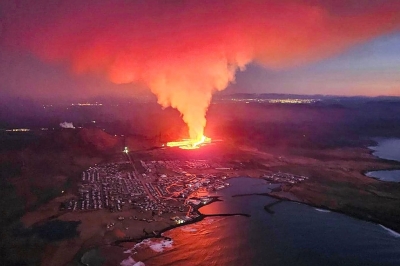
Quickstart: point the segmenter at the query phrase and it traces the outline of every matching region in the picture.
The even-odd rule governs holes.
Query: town
[[[60,209],[71,211],[92,211],[104,209],[112,212],[116,212],[135,208],[141,212],[151,211],[152,216],[168,213],[174,214],[180,212],[187,212],[183,217],[176,216],[172,218],[177,224],[199,216],[193,210],[192,206],[200,206],[209,203],[211,198],[207,196],[207,192],[220,190],[230,184],[225,181],[229,176],[222,174],[196,174],[187,172],[192,169],[225,169],[221,165],[203,160],[196,160],[142,161],[133,162],[126,151],[126,157],[121,157],[119,161],[110,163],[92,166],[82,173],[81,180],[78,187],[78,197],[69,199],[61,204]],[[146,220],[152,223],[152,218]]]
[[[152,217],[170,214],[171,219],[178,224],[189,221],[199,216],[197,209],[213,200],[211,193],[229,186],[228,180],[231,176],[224,171],[233,170],[232,166],[206,160],[193,159],[187,160],[154,160],[148,161],[132,159],[127,148],[111,162],[92,166],[82,173],[78,188],[77,197],[69,199],[61,204],[60,210],[73,211],[94,211],[103,209],[112,212],[120,212],[132,209],[139,211],[139,213],[150,212]],[[307,180],[308,177],[279,172],[267,174],[260,177],[272,183],[282,183],[294,184]],[[153,218],[140,218],[132,215],[131,219],[153,222]],[[106,228],[110,228],[115,224],[111,222]],[[122,220],[126,217],[120,216],[118,220]]]
[[[268,175],[267,174],[262,176],[264,179],[272,183],[284,183],[295,184],[304,181],[308,179],[308,177],[304,176],[296,175],[289,173],[285,173],[280,172],[276,173],[272,173]]]

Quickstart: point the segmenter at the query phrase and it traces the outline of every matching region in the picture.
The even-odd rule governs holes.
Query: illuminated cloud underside
[[[91,72],[104,74],[114,83],[137,83],[150,89],[158,98],[158,103],[164,107],[170,106],[179,110],[188,126],[190,140],[202,139],[206,122],[205,117],[213,92],[223,90],[234,80],[236,71],[253,61],[270,68],[284,68],[318,60],[339,52],[350,46],[397,29],[400,24],[400,1],[307,0],[277,1],[229,1],[229,5],[214,1],[100,1],[89,3],[85,1],[65,1],[60,3],[51,1],[25,1],[23,6],[10,1],[0,6],[5,10],[3,20],[3,42],[11,47],[28,51],[47,61],[70,64],[76,73]]]

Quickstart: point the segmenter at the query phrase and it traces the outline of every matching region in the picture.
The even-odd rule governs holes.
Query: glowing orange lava
[[[203,135],[203,136],[198,139],[184,139],[181,141],[172,142],[168,142],[167,145],[169,147],[178,147],[182,149],[196,149],[202,146],[203,145],[211,143],[211,138],[209,138]]]

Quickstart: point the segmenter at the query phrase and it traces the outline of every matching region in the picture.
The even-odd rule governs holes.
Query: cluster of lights
[[[307,104],[314,103],[320,100],[316,99],[272,99],[256,99],[250,98],[248,99],[231,99],[231,101],[240,102],[251,103],[249,102],[266,103],[273,103],[288,104]]]
[[[98,102],[94,103],[80,103],[74,104],[74,103],[70,105],[75,106],[75,105],[78,106],[100,106],[104,105],[101,103],[97,103]]]
[[[312,99],[271,99],[267,101],[270,103],[276,103],[293,104],[307,104],[314,103],[318,100]]]
[[[32,129],[24,128],[17,128],[13,129],[8,129],[5,131],[12,132],[24,132],[29,131]]]

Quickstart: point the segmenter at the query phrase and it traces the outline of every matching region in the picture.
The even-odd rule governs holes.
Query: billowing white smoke
[[[74,127],[72,122],[66,122],[66,121],[61,123],[58,125],[62,128],[68,128],[72,129],[76,128]]]

